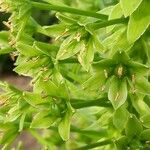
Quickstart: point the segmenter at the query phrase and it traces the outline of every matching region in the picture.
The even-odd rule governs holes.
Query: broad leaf
[[[93,37],[93,41],[96,52],[97,50],[100,54],[101,53],[105,51],[105,48],[102,44],[102,43],[97,35],[92,35]]]
[[[124,51],[117,51],[113,56],[113,60],[116,61],[117,64],[122,63],[122,64],[126,64],[127,63],[128,65],[128,60],[129,62],[130,58],[126,52]]]
[[[49,105],[49,101],[47,101],[47,99],[42,98],[40,94],[36,94],[28,92],[24,92],[23,97],[27,102],[28,103],[32,106],[34,107],[38,107],[38,105],[45,105],[45,103],[48,107]]]
[[[146,129],[141,133],[140,138],[142,141],[145,140],[147,141],[150,140],[150,129]]]
[[[143,64],[137,62],[131,61],[128,63],[128,67],[130,67],[133,72],[134,75],[135,73],[135,76],[143,76],[143,75],[148,73],[150,70],[150,68],[147,66]]]
[[[41,128],[39,129],[45,128],[43,129],[48,128],[57,120],[57,117],[51,114],[50,115],[48,111],[43,111],[41,112],[40,112],[35,115],[31,124],[31,128]]]
[[[60,92],[58,87],[50,80],[46,81],[43,80],[45,79],[40,78],[36,83],[34,87],[34,91],[37,92],[41,92],[39,91],[43,92],[42,91],[46,93],[47,95],[54,96],[58,95],[59,91]]]
[[[106,76],[105,78],[104,72],[99,72],[101,73],[97,73],[91,76],[88,80],[83,83],[83,86],[84,90],[92,90],[90,91],[94,90],[97,90],[102,91],[102,90],[104,86],[106,81]]]
[[[128,28],[127,33],[127,37],[130,43],[136,42],[135,41],[139,38],[140,38],[141,35],[145,32],[148,27],[150,23],[150,15],[149,11],[150,1],[148,0],[143,0],[143,1],[139,7],[131,16],[129,20]]]
[[[56,37],[61,35],[62,33],[63,35],[66,29],[66,25],[62,24],[54,24],[56,25],[47,26],[43,26],[41,30],[40,27],[38,32],[42,33],[48,36]]]
[[[122,17],[123,14],[122,11],[120,4],[121,3],[119,3],[115,5],[111,11],[110,15],[109,16],[109,20],[116,19]],[[107,32],[109,32],[113,29],[115,25],[108,27],[107,28]]]
[[[51,56],[55,57],[57,52],[59,48],[59,46],[51,44],[48,44],[43,42],[39,42],[35,41],[33,45],[33,46],[44,54],[51,57]]]
[[[69,37],[66,39],[64,41],[61,45],[56,58],[59,60],[67,59],[68,58],[73,56],[79,52],[80,51],[84,49],[85,49],[85,45],[83,41],[77,41],[75,38],[74,40],[75,36],[70,36],[72,37]]]
[[[144,127],[149,128],[150,128],[150,114],[146,114],[140,118],[141,121]]]
[[[142,78],[137,78],[136,80],[135,89],[137,89],[137,92],[147,95],[150,95],[150,85],[149,81],[145,78],[144,77]]]
[[[109,88],[108,94],[108,98],[111,102],[114,108],[114,109],[118,109],[120,106],[124,104],[127,98],[127,85],[125,77],[123,80],[121,80],[114,76],[112,79],[110,84],[111,84]]]
[[[18,42],[17,45],[17,50],[22,54],[26,56],[29,56],[30,57],[42,55],[43,53],[35,48],[32,47],[32,46],[25,44],[21,42]]]
[[[63,13],[57,13],[56,16],[61,22],[65,22],[67,24],[76,24],[78,22],[76,20],[72,19],[72,18],[62,14]]]
[[[144,101],[143,98],[144,100],[144,95],[142,94],[143,95],[139,94],[138,95],[136,94],[132,94],[134,95],[130,95],[130,96],[132,103],[133,106],[140,115],[144,115],[145,114],[150,113],[150,110],[148,106]]]
[[[73,113],[73,110],[69,109],[68,109],[62,119],[58,126],[58,131],[61,137],[64,141],[67,141],[69,139],[70,135],[70,124]]]
[[[113,116],[113,123],[116,128],[121,131],[123,130],[128,120],[129,114],[126,109],[126,108],[122,106],[123,107],[118,108],[115,112]]]
[[[129,138],[132,138],[136,136],[137,138],[139,136],[143,129],[141,122],[137,119],[135,115],[132,115],[129,119],[126,126],[125,130],[126,134]]]
[[[122,137],[115,141],[115,142],[117,149],[118,150],[127,150],[128,144],[128,138],[126,136],[122,136]]]
[[[125,51],[129,50],[132,46],[133,45],[129,43],[127,38],[126,31],[125,29],[124,32],[121,34],[120,35],[117,40],[116,40],[112,46],[109,56],[111,56],[118,51]]]
[[[133,1],[129,0],[120,0],[120,3],[125,16],[126,17],[132,14],[138,7],[143,0],[131,0]]]

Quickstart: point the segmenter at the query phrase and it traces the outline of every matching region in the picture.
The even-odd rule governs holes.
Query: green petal
[[[114,76],[112,79],[110,84],[111,84],[109,88],[108,94],[108,98],[111,102],[114,108],[114,109],[118,109],[120,106],[124,104],[127,98],[127,85],[125,77],[123,80],[121,80]]]

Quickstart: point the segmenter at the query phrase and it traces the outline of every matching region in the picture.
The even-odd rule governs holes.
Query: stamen
[[[104,74],[107,79],[108,77],[108,73],[106,69],[104,69]]]
[[[115,99],[115,102],[119,97],[119,93],[117,92]]]
[[[123,74],[123,68],[124,67],[120,66],[117,71],[117,73],[119,77],[120,79]]]

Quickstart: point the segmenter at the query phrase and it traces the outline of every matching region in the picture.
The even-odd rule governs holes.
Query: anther
[[[120,66],[117,71],[117,76],[118,74],[119,78],[123,75],[123,68],[124,67]]]
[[[104,74],[107,79],[108,77],[108,73],[106,69],[104,69]]]

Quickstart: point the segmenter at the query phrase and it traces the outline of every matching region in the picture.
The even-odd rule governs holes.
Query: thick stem
[[[128,18],[120,18],[118,19],[114,19],[107,21],[100,22],[94,23],[91,24],[91,23],[87,25],[87,28],[92,28],[90,29],[95,30],[105,27],[117,24],[124,24],[128,22]]]
[[[95,106],[104,107],[111,107],[112,106],[110,102],[111,101],[109,101],[104,98],[99,98],[101,99],[91,100],[87,100],[89,101],[83,100],[81,101],[71,100],[71,104],[73,108],[77,109],[81,109],[82,108]]]
[[[107,20],[108,18],[108,16],[103,14],[101,14],[94,12],[90,11],[86,11],[82,10],[69,7],[64,6],[60,6],[54,5],[43,3],[36,2],[32,2],[32,6],[39,9],[46,10],[54,10],[60,12],[64,12],[73,14],[85,16],[92,17],[104,20]]]
[[[112,140],[108,139],[109,140],[106,140],[99,142],[87,145],[79,148],[73,150],[85,150],[92,149],[93,148],[102,146],[107,145],[112,143]]]

